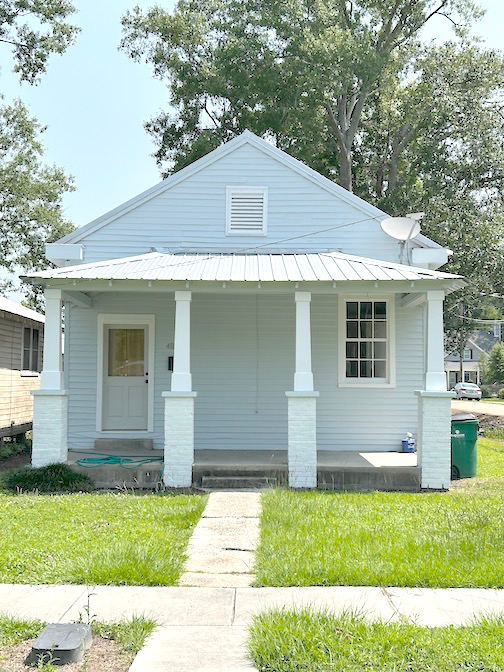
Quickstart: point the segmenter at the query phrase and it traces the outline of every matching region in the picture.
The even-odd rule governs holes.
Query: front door
[[[104,325],[104,359],[103,386],[103,430],[147,430],[148,424],[148,372],[147,368],[148,358],[148,325]]]

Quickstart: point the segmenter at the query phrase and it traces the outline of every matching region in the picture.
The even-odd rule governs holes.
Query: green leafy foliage
[[[74,5],[66,0],[0,0],[0,45],[4,50],[11,46],[14,65],[14,71],[18,73],[21,80],[34,84],[42,73],[46,72],[48,59],[52,53],[62,54],[73,42],[80,29],[66,22],[67,18],[76,11]]]
[[[248,128],[392,215],[424,211],[423,232],[455,252],[445,270],[466,276],[469,287],[450,296],[446,302],[447,350],[461,352],[474,326],[472,320],[482,303],[482,292],[504,291],[504,253],[501,228],[504,214],[504,173],[503,56],[471,42],[466,29],[480,12],[472,1],[364,0],[345,2],[293,0],[259,3],[255,0],[179,0],[171,13],[158,5],[144,12],[137,7],[123,17],[123,48],[135,61],[145,60],[169,87],[172,112],[160,114],[145,125],[157,143],[156,159],[165,174],[179,169]],[[420,43],[420,28],[437,15],[455,29],[453,40],[442,45]]]
[[[5,475],[4,480],[5,487],[10,490],[28,492],[36,490],[41,493],[86,492],[94,489],[94,484],[90,477],[74,472],[71,468],[64,464],[53,464],[42,468],[23,467],[19,469],[10,471]]]
[[[484,380],[487,384],[500,383],[504,383],[504,343],[496,343],[492,348],[488,355],[485,359],[482,374]],[[501,394],[502,390],[499,390],[498,397],[503,398]]]

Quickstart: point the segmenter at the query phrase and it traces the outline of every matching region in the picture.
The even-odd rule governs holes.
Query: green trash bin
[[[452,460],[452,480],[460,478],[467,478],[476,476],[477,470],[477,443],[479,424],[478,419],[473,415],[469,413],[463,413],[452,416],[451,422],[451,438]]]

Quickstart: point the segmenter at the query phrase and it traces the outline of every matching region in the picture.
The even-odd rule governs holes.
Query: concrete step
[[[121,454],[121,451],[128,451],[123,453],[125,455],[132,454],[134,450],[140,452],[137,454],[142,454],[146,451],[153,451],[153,439],[119,439],[109,438],[111,439],[101,439],[95,439],[94,444],[94,449],[100,453]]]
[[[318,488],[327,490],[378,491],[395,491],[416,492],[420,491],[421,471],[419,467],[389,467],[371,468],[346,467],[338,469],[318,468]]]
[[[202,475],[201,480],[201,486],[206,489],[226,490],[235,489],[258,489],[278,486],[277,478],[269,476],[251,476],[247,474],[242,475],[237,474],[233,476]]]

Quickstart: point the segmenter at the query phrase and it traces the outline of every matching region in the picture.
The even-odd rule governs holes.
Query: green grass
[[[206,498],[194,495],[178,495],[174,496],[117,494],[106,493],[45,496],[0,494],[0,526],[2,537],[0,548],[0,583],[64,583],[116,585],[174,585],[181,572],[187,543],[206,503]]]
[[[380,623],[368,623],[356,616],[346,615],[338,617],[328,614],[305,611],[270,611],[256,617],[250,630],[249,649],[251,658],[260,672],[363,672],[437,672],[504,672],[504,621],[503,617],[485,619],[465,627],[448,627],[426,628],[415,625]]]
[[[37,637],[40,632],[46,624],[40,620],[27,621],[0,614],[0,647],[14,645],[20,642]]]
[[[29,451],[30,447],[28,443],[14,440],[4,440],[3,445],[0,445],[0,462],[12,456]]]
[[[379,585],[442,587],[504,587],[504,441],[482,437],[478,442],[478,478],[457,481],[450,493],[352,493],[300,492],[277,490],[263,494],[260,544],[256,556],[256,586]]]
[[[500,404],[504,404],[504,399],[494,398],[483,398],[482,397],[481,402],[487,403]]]

